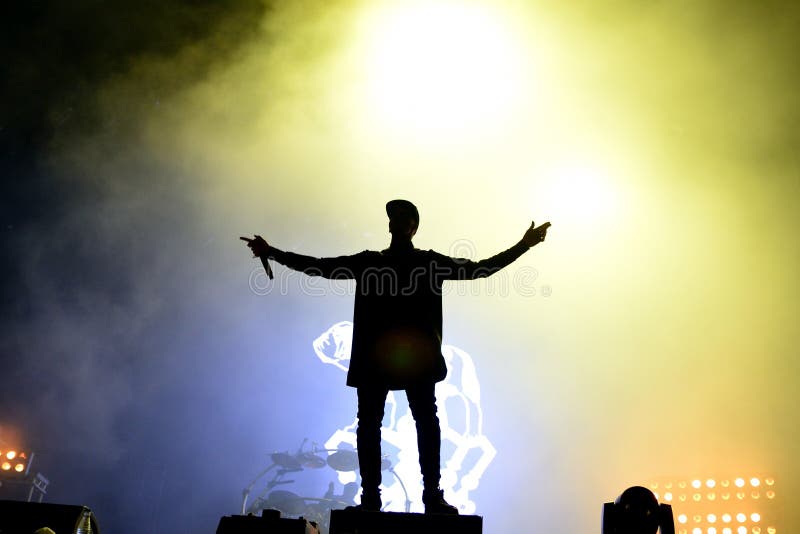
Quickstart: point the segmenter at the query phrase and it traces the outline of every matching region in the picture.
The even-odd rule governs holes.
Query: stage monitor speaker
[[[411,532],[438,534],[482,534],[482,517],[471,515],[422,514],[418,513],[373,512],[354,510],[331,510],[331,517],[329,534],[407,534]]]
[[[281,518],[279,511],[264,509],[261,516],[250,515],[244,516],[239,515],[222,517],[216,530],[216,534],[320,534],[319,529],[316,524],[301,518],[297,519]]]
[[[93,513],[85,506],[3,500],[0,500],[0,534],[33,534],[36,530],[47,527],[59,534],[98,534],[100,531]]]

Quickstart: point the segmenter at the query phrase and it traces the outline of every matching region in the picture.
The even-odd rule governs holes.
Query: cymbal
[[[356,452],[348,450],[339,450],[329,455],[327,459],[327,464],[334,469],[338,471],[354,471],[358,469],[358,458]]]
[[[301,463],[293,456],[286,453],[272,453],[271,458],[272,462],[277,465],[286,469],[298,470],[302,469]]]
[[[304,452],[299,455],[297,459],[303,467],[312,469],[316,469],[324,467],[327,465],[325,459],[310,452]]]

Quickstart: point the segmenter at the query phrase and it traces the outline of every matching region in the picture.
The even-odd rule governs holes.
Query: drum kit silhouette
[[[354,499],[358,491],[358,485],[353,482],[345,484],[343,493],[339,495],[334,494],[334,483],[330,483],[323,497],[304,497],[291,491],[275,488],[295,481],[285,479],[286,475],[307,470],[316,470],[329,467],[338,472],[357,472],[359,468],[357,451],[348,449],[320,449],[314,444],[310,450],[304,451],[305,439],[296,453],[276,452],[269,455],[271,463],[255,477],[243,491],[242,514],[260,514],[262,509],[275,509],[288,516],[305,518],[327,528],[330,510],[339,509],[355,505]],[[399,482],[406,496],[405,511],[409,512],[411,503],[404,485],[388,458],[384,456],[381,460],[381,470],[391,473]],[[254,487],[267,473],[272,473],[263,490],[248,504],[249,498]]]

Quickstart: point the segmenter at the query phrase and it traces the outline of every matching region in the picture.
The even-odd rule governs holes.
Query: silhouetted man
[[[478,262],[448,257],[431,250],[425,251],[413,247],[412,239],[420,225],[418,209],[408,200],[393,200],[386,204],[391,240],[389,248],[382,251],[366,251],[353,255],[328,258],[316,258],[278,250],[256,234],[253,239],[242,237],[254,254],[268,267],[266,260],[270,258],[294,270],[331,279],[356,279],[351,356],[346,385],[357,388],[358,406],[357,450],[362,481],[361,510],[379,511],[382,506],[379,487],[381,482],[380,432],[388,390],[405,390],[416,425],[420,465],[424,483],[423,500],[426,513],[458,514],[457,509],[446,502],[440,487],[440,429],[434,392],[435,384],[445,378],[446,366],[441,352],[442,336],[442,287],[445,280],[475,279],[491,275],[514,261],[530,248],[544,240],[550,223],[535,228],[533,222],[518,243],[500,254]]]

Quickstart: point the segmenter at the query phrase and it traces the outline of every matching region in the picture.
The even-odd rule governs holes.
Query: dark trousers
[[[373,387],[361,387],[357,389],[358,401],[358,410],[357,447],[363,493],[376,494],[381,481],[381,428],[388,389]],[[428,489],[438,489],[440,478],[440,455],[441,437],[434,390],[435,384],[431,383],[407,389],[406,392],[411,412],[416,424],[419,458],[424,487]]]

